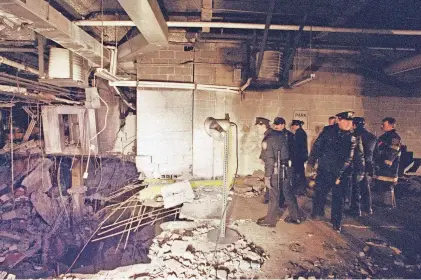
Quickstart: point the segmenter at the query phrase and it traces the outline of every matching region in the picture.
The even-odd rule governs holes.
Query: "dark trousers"
[[[288,167],[285,171],[285,177],[282,181],[282,175],[279,179],[279,186],[278,183],[278,175],[273,175],[271,178],[271,182],[272,188],[267,191],[269,195],[269,200],[267,220],[268,223],[273,223],[269,221],[276,215],[278,217],[280,208],[282,208],[283,204],[286,203],[288,207],[289,215],[292,219],[299,219],[299,209],[294,189],[292,183],[293,169]],[[273,194],[278,196],[276,200],[274,199]],[[275,208],[274,204],[275,202],[277,207],[276,211],[274,210]]]
[[[297,194],[305,194],[307,186],[305,174],[305,162],[301,161],[294,161],[293,166],[294,170],[293,173],[293,185]]]
[[[266,217],[265,219],[267,223],[272,224],[276,224],[279,217],[282,213],[279,207],[280,189],[277,183],[277,175],[273,175],[271,178],[271,188],[266,190],[267,191],[269,198],[267,213]]]
[[[380,201],[378,202],[384,206],[392,207],[396,206],[394,204],[395,197],[394,196],[394,190],[396,183],[392,182],[377,180],[375,180],[375,191],[381,196],[379,197]]]
[[[331,221],[334,226],[339,227],[341,226],[345,194],[346,194],[346,189],[349,182],[346,178],[341,180],[340,184],[336,185],[336,176],[328,172],[319,169],[316,179],[315,191],[313,197],[313,203],[312,216],[324,216],[325,212],[325,207],[328,193],[332,190],[332,198]]]
[[[372,180],[371,176],[365,176],[363,180],[359,182],[358,183],[354,175],[352,182],[352,191],[351,206],[351,210],[357,211],[361,210],[365,212],[370,213],[372,212],[372,205],[371,184]]]

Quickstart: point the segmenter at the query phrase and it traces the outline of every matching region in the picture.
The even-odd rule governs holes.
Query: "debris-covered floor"
[[[327,221],[314,221],[307,219],[302,225],[288,224],[281,219],[275,228],[259,227],[255,220],[265,215],[266,207],[263,203],[263,186],[260,173],[256,172],[252,177],[238,179],[228,211],[229,227],[239,233],[239,239],[231,244],[222,245],[208,240],[208,233],[220,225],[222,189],[215,181],[191,181],[194,191],[182,207],[165,204],[166,199],[149,199],[156,195],[144,190],[145,184],[133,180],[136,175],[132,165],[115,159],[102,162],[102,170],[93,176],[90,188],[83,195],[82,217],[78,215],[74,195],[64,179],[60,185],[68,192],[59,192],[56,173],[66,176],[58,167],[66,168],[65,162],[40,157],[33,166],[30,161],[15,162],[24,166],[15,166],[17,182],[14,189],[2,188],[1,205],[2,216],[1,227],[1,276],[24,278],[66,277],[123,279],[190,278],[312,278],[421,278],[421,235],[418,230],[421,226],[419,196],[421,186],[417,177],[402,180],[398,188],[398,208],[391,210],[376,207],[374,216],[364,216],[357,219],[346,217],[342,234],[335,232]],[[311,197],[299,197],[299,203],[306,214],[311,210]],[[120,172],[114,176],[116,168],[126,171],[123,177]],[[112,215],[104,215],[113,209],[121,209]],[[187,180],[176,186],[185,188]],[[81,252],[84,244],[89,245]],[[8,165],[3,168],[7,174]]]

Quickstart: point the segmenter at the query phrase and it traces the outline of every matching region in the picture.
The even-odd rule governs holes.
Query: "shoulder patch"
[[[262,149],[265,150],[267,149],[267,142],[266,141],[262,141]]]

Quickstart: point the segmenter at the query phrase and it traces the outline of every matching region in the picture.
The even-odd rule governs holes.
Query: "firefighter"
[[[362,153],[362,145],[357,140],[352,131],[352,126],[353,112],[348,111],[337,114],[337,124],[330,126],[326,126],[316,140],[313,146],[308,160],[307,171],[312,174],[316,163],[318,163],[315,191],[313,197],[313,205],[311,218],[318,220],[323,218],[325,213],[325,206],[328,193],[332,190],[332,201],[331,222],[334,229],[340,232],[341,228],[344,199],[345,194],[348,183],[347,179],[350,174],[352,161],[354,161],[354,171],[361,177],[364,171],[364,161]]]
[[[378,148],[376,149],[375,158],[376,167],[375,186],[383,195],[383,204],[395,208],[396,206],[394,188],[398,181],[398,171],[400,159],[401,139],[395,128],[396,126],[396,121],[393,117],[388,117],[383,119],[381,128],[385,133],[378,138]]]
[[[308,148],[307,135],[302,127],[304,122],[297,120],[293,120],[291,123],[291,130],[294,135],[293,136],[292,160],[292,164],[294,171],[293,181],[296,189],[296,193],[299,195],[304,195],[306,192],[305,163],[308,158]]]
[[[371,187],[372,179],[374,175],[374,169],[373,156],[377,143],[377,137],[373,134],[366,130],[365,125],[365,119],[362,117],[353,117],[353,127],[356,138],[360,138],[363,146],[363,151],[365,166],[365,171],[363,179],[359,183],[358,181],[357,174],[353,174],[352,179],[352,189],[351,204],[349,214],[353,216],[361,216],[361,212],[363,211],[368,214],[372,214],[372,206]]]

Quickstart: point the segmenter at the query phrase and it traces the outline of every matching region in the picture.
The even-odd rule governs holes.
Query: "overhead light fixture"
[[[311,81],[312,80],[317,76],[314,73],[309,75],[301,79],[293,82],[290,86],[292,88],[300,86],[306,83]]]
[[[228,199],[228,190],[229,186],[228,179],[228,166],[229,142],[229,135],[231,126],[235,125],[235,123],[230,122],[229,114],[225,114],[225,119],[216,119],[212,117],[208,117],[205,121],[204,126],[206,133],[214,139],[218,141],[224,140],[224,160],[222,200],[222,207],[221,220],[220,227],[210,231],[208,234],[208,239],[213,242],[225,244],[233,243],[238,240],[238,233],[231,229],[227,229],[226,222],[227,217]]]
[[[121,80],[120,78],[111,73],[106,69],[102,68],[97,68],[95,72],[95,76],[102,78],[109,81],[110,82],[116,82]]]

